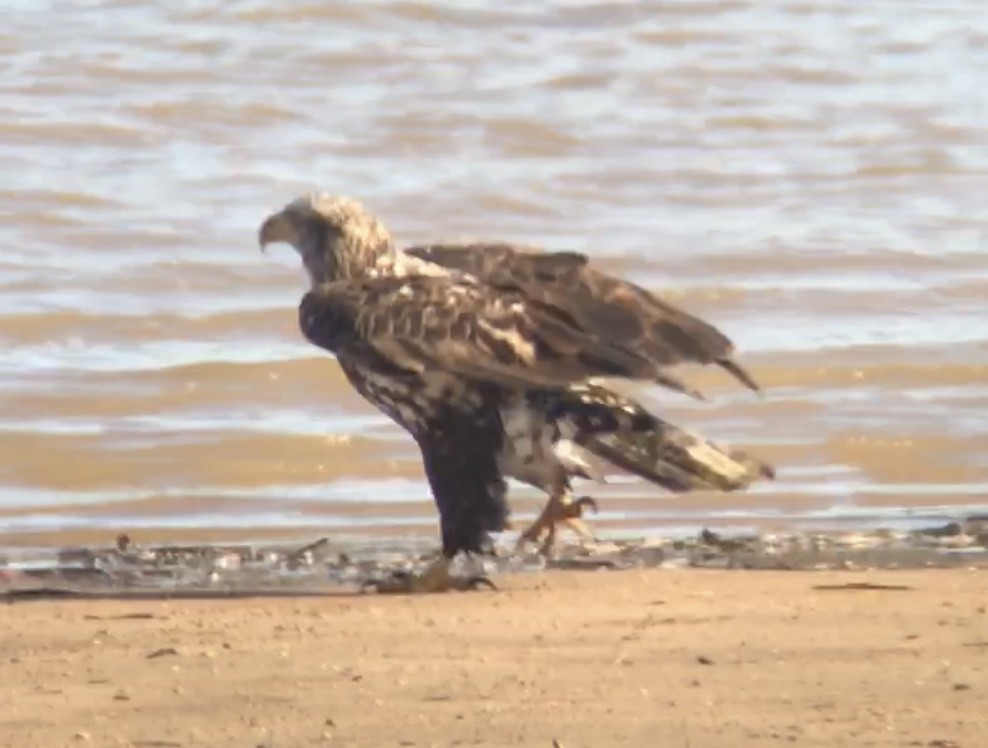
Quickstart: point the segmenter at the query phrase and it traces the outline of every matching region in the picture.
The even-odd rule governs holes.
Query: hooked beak
[[[259,230],[258,237],[261,252],[266,254],[266,245],[273,243],[282,242],[294,245],[298,236],[292,221],[283,211],[270,216],[264,221]]]

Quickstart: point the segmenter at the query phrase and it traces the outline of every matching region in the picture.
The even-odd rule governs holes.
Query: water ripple
[[[656,406],[717,436],[764,448],[784,466],[778,485],[756,493],[729,518],[798,515],[815,522],[850,516],[849,502],[864,500],[867,516],[894,516],[912,504],[941,508],[988,483],[988,468],[975,442],[985,434],[987,395],[977,378],[988,358],[988,213],[981,188],[988,174],[987,13],[971,1],[922,4],[904,14],[900,3],[726,0],[549,3],[406,0],[324,3],[302,0],[147,4],[130,0],[13,1],[0,39],[0,218],[0,392],[9,462],[0,465],[0,511],[15,512],[0,530],[75,527],[81,523],[338,523],[358,521],[334,509],[314,519],[289,502],[312,496],[326,502],[416,501],[425,523],[432,512],[412,448],[348,389],[327,358],[307,347],[295,328],[294,310],[304,282],[290,251],[262,258],[256,248],[256,224],[266,212],[313,186],[357,194],[381,214],[402,242],[487,236],[585,251],[723,326],[770,392],[758,407],[711,373],[696,373],[717,397],[706,407],[663,396]],[[406,474],[397,484],[315,472],[310,485],[283,487],[284,465],[237,457],[245,448],[285,455],[323,434],[371,440]],[[201,496],[160,470],[149,444],[171,449],[182,434],[204,440],[187,474],[211,481]],[[212,508],[204,494],[244,496],[245,473],[265,497],[285,490],[286,510]],[[729,515],[702,501],[690,516],[615,504],[611,520],[689,522]],[[37,507],[102,502],[123,505],[103,515],[31,514]],[[151,494],[164,500],[162,512],[143,519],[128,509]],[[906,449],[882,439],[932,439],[937,433],[953,441]],[[118,493],[121,476],[145,475],[150,485]],[[385,511],[364,521],[408,522]],[[57,459],[33,444],[60,444]],[[614,497],[647,490],[623,484]],[[57,472],[59,489],[42,482]]]

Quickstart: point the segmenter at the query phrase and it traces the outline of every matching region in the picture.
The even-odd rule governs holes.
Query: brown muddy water
[[[413,444],[348,389],[332,360],[304,344],[296,328],[295,305],[304,286],[299,264],[287,249],[264,258],[256,248],[256,228],[265,214],[312,187],[353,194],[378,212],[402,242],[493,237],[581,251],[711,319],[736,340],[743,361],[768,388],[762,401],[714,371],[687,372],[712,398],[707,404],[650,391],[651,402],[675,422],[766,456],[779,467],[779,480],[741,495],[669,497],[622,476],[592,492],[603,500],[595,525],[604,534],[648,530],[695,532],[700,526],[893,525],[937,521],[988,509],[988,15],[980,2],[839,2],[775,0],[586,3],[582,2],[48,2],[12,2],[0,40],[0,535],[14,544],[56,533],[243,532],[252,535],[406,533],[435,538],[435,517]],[[542,497],[516,488],[516,516],[531,516]]]

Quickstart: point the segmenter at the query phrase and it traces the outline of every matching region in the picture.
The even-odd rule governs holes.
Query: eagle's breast
[[[340,361],[341,365],[349,381],[359,394],[388,417],[395,421],[413,436],[422,435],[441,427],[444,411],[452,408],[465,413],[480,414],[484,408],[484,399],[482,393],[467,381],[442,371],[428,371],[398,376],[373,371],[349,362]]]
[[[499,457],[499,465],[505,475],[531,485],[544,488],[552,485],[559,473],[560,460],[556,450],[562,435],[558,425],[547,419],[544,406],[540,399],[526,394],[518,394],[507,398],[500,408],[501,422],[504,434],[502,447]]]

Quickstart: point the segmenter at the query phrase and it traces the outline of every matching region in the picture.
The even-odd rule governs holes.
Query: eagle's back
[[[495,286],[520,288],[533,297],[564,311],[592,335],[626,346],[652,361],[658,368],[688,362],[719,365],[752,390],[760,389],[755,381],[733,358],[735,347],[731,339],[715,326],[665,301],[655,294],[627,280],[613,276],[594,267],[586,255],[572,252],[542,252],[534,248],[514,246],[506,243],[481,242],[468,244],[434,244],[407,248],[403,253],[411,258],[443,267],[452,272],[465,272]]]

